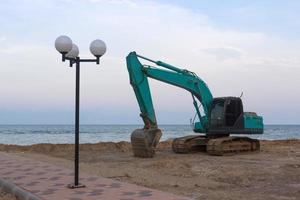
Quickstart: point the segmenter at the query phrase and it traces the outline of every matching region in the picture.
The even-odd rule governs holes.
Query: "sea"
[[[74,143],[74,125],[0,125],[0,144],[28,145],[40,143],[50,143],[55,144]],[[142,128],[142,125],[80,125],[80,143],[116,142],[123,141],[130,141],[130,136],[133,130],[138,128]],[[248,135],[252,138],[267,140],[300,139],[300,125],[265,125],[264,134],[260,135]],[[178,137],[194,134],[190,125],[160,125],[159,127],[162,131],[163,134],[161,140],[162,141]]]

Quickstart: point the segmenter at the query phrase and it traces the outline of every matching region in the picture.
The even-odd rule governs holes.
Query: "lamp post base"
[[[80,183],[77,185],[76,186],[73,182],[72,184],[68,184],[67,188],[68,187],[70,189],[82,188],[86,187],[86,186]]]

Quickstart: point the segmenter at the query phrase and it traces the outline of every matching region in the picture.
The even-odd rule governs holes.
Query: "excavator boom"
[[[131,52],[126,59],[130,79],[130,83],[134,90],[141,112],[140,116],[142,117],[144,124],[144,129],[136,129],[131,136],[131,141],[134,155],[138,157],[152,157],[155,152],[155,148],[162,134],[160,129],[158,129],[155,113],[148,81],[148,77],[173,85],[184,89],[188,91],[200,101],[203,107],[205,112],[202,117],[199,111],[197,104],[194,99],[194,104],[200,121],[198,124],[198,130],[202,132],[206,132],[208,120],[207,114],[212,100],[212,94],[204,82],[193,73],[186,70],[183,70],[168,64],[161,61],[154,61],[148,58],[138,55],[134,52]],[[139,61],[138,57],[153,63],[166,69],[161,69],[154,67],[142,65]]]
[[[148,77],[173,85],[184,89],[188,91],[199,100],[203,107],[204,112],[202,117],[197,111],[198,116],[201,123],[200,128],[202,132],[206,132],[207,125],[208,121],[208,115],[211,103],[213,99],[212,95],[209,89],[203,80],[202,80],[192,72],[187,70],[183,70],[168,64],[161,61],[154,61],[148,58],[138,55],[134,52],[132,52],[126,57],[128,72],[129,72],[130,82],[133,88],[138,102],[140,107],[141,115],[145,124],[145,128],[157,128],[157,124],[150,90],[148,81]],[[155,67],[143,65],[139,62],[138,57],[154,63],[157,65],[167,69],[167,70],[162,69]]]

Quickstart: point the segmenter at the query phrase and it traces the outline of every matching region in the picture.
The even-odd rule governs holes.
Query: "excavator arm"
[[[160,61],[154,61],[148,58],[138,55],[134,52],[131,52],[126,58],[127,66],[131,84],[134,90],[140,109],[141,113],[140,115],[144,122],[144,129],[136,129],[131,135],[131,141],[134,155],[138,157],[153,157],[156,145],[157,145],[162,134],[160,129],[158,129],[157,122],[153,105],[150,88],[149,89],[148,77],[182,88],[188,91],[192,94],[194,104],[199,120],[195,125],[196,132],[206,133],[208,128],[208,115],[213,97],[207,86],[195,73],[181,69]],[[156,64],[164,69],[141,64],[138,58],[143,59]],[[202,104],[204,112],[201,116],[196,99]]]
[[[213,98],[211,93],[209,89],[205,83],[194,73],[187,70],[183,70],[163,62],[159,61],[155,61],[136,54],[135,52],[131,52],[126,58],[128,71],[130,78],[130,82],[134,90],[141,112],[141,116],[143,120],[145,125],[145,129],[157,128],[157,123],[150,90],[148,81],[148,77],[179,87],[188,91],[191,93],[194,100],[194,104],[200,123],[197,128],[199,130],[204,133],[207,131],[208,115],[210,106]],[[155,67],[147,65],[142,65],[138,59],[140,58],[151,62],[166,69],[162,69]],[[198,107],[197,103],[194,97],[202,104],[204,112],[202,117]]]

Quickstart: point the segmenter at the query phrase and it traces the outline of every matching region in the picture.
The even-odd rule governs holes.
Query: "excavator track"
[[[205,136],[190,135],[192,136],[187,136],[174,139],[172,144],[172,148],[175,153],[189,153],[203,151],[201,152],[206,152],[211,155],[216,155],[220,156],[234,153],[243,152],[260,151],[260,145],[259,140],[246,137],[229,137],[209,138]]]
[[[155,149],[161,137],[162,133],[160,129],[137,129],[131,133],[131,143],[133,152],[135,157],[149,158],[153,157],[155,153]]]
[[[206,144],[208,140],[205,136],[193,135],[189,135],[191,136],[187,136],[174,139],[172,145],[172,150],[176,153],[190,153],[200,151],[205,151],[206,149]]]
[[[245,152],[254,151],[259,151],[260,149],[260,145],[259,140],[246,137],[222,137],[220,138],[210,139],[207,144],[206,149],[208,154],[212,155],[216,155],[220,156],[233,153]]]

